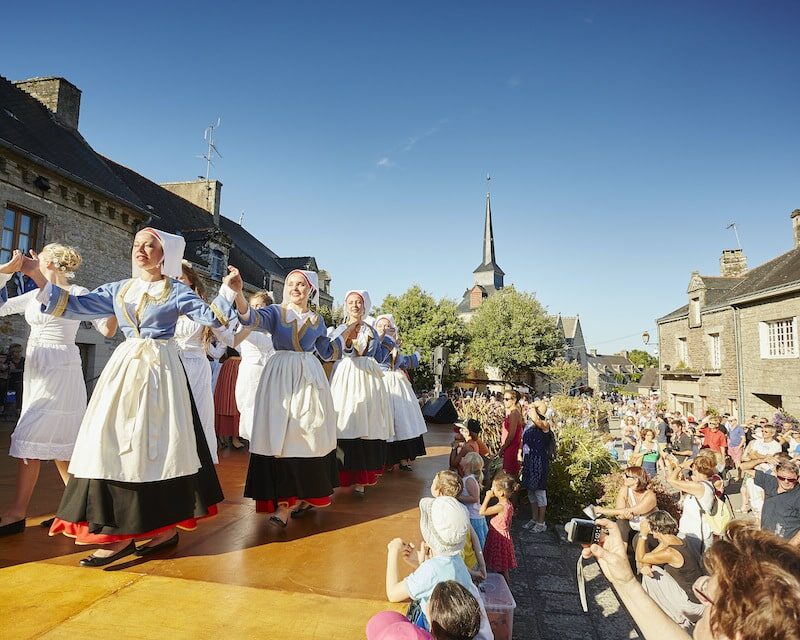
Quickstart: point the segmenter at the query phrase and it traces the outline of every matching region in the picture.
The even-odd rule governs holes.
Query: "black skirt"
[[[317,458],[280,457],[251,454],[245,487],[244,496],[256,500],[258,512],[273,513],[280,505],[291,506],[301,500],[318,507],[329,505],[335,487],[339,486],[336,449],[325,456]]]
[[[390,467],[404,460],[413,460],[419,457],[427,455],[423,436],[419,436],[405,440],[396,441],[387,443],[386,467]]]
[[[51,533],[63,532],[77,537],[78,542],[93,542],[83,538],[82,534],[115,537],[143,537],[148,534],[215,513],[216,507],[224,498],[194,401],[189,390],[197,452],[201,466],[196,474],[154,482],[134,483],[109,480],[70,477],[60,504]]]

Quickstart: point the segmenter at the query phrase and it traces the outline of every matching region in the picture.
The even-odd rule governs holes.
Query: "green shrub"
[[[557,433],[558,443],[556,456],[550,466],[547,489],[548,497],[547,517],[549,521],[563,523],[574,517],[580,517],[582,509],[589,504],[598,504],[604,493],[603,479],[619,469],[604,446],[602,436],[596,433],[578,426],[565,426]]]

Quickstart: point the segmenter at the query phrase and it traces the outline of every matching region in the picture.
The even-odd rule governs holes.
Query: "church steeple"
[[[488,185],[491,178],[487,174],[487,187],[484,230],[483,247],[483,257],[482,262],[474,272],[474,281],[476,285],[498,289],[502,289],[504,272],[496,263],[492,222],[492,218],[490,196]]]

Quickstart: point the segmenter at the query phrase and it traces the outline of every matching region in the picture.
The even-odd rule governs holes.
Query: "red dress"
[[[514,438],[509,446],[503,451],[503,470],[507,473],[515,477],[519,476],[520,464],[518,458],[518,454],[521,442],[522,434],[522,425],[518,425]],[[501,436],[503,444],[507,440],[509,431],[509,415],[503,419]]]
[[[241,357],[235,356],[226,359],[222,365],[214,393],[215,417],[215,427],[218,437],[239,436],[239,429],[240,413],[236,403],[235,390]]]
[[[498,572],[506,571],[517,566],[513,542],[511,536],[510,527],[514,512],[513,506],[509,501],[503,510],[492,518],[489,523],[489,529],[483,551],[487,567]]]

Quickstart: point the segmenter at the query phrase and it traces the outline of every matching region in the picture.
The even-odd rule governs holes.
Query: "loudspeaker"
[[[437,424],[449,424],[458,421],[458,415],[452,402],[447,396],[443,395],[437,398],[429,400],[422,408],[422,412],[425,420]]]

